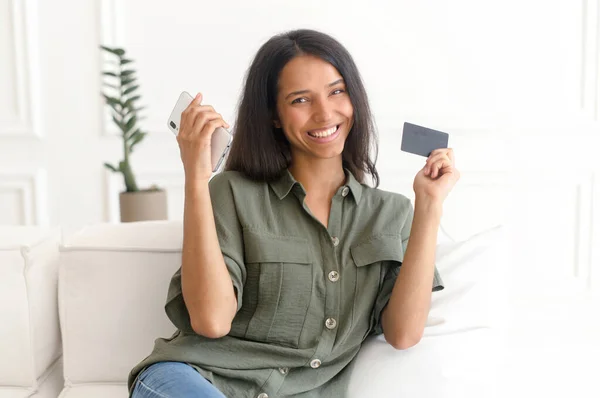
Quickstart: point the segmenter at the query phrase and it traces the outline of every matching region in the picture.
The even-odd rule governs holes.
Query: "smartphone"
[[[211,140],[211,162],[213,172],[217,172],[228,153],[233,137],[225,128],[218,127],[213,134]],[[171,113],[167,122],[168,128],[177,136],[179,132],[182,111],[183,112],[195,98],[188,93],[184,91],[180,95]]]

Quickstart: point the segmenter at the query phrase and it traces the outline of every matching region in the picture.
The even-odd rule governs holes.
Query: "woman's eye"
[[[305,99],[307,98],[301,97],[299,98],[298,98],[292,101],[292,104],[297,103],[303,103],[307,100]]]
[[[333,94],[343,93],[345,91],[342,89],[338,89],[334,90]]]

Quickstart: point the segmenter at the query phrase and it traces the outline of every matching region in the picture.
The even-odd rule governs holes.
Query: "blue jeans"
[[[150,366],[139,375],[132,394],[132,398],[226,398],[221,392],[192,367],[184,363],[178,362],[160,362]]]

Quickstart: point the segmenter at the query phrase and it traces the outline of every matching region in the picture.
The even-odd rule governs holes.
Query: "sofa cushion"
[[[87,227],[66,239],[60,248],[61,256],[59,279],[59,304],[63,341],[65,382],[67,386],[89,382],[110,383],[125,383],[132,367],[150,353],[156,337],[169,337],[175,330],[165,313],[164,308],[169,280],[181,264],[182,222],[150,221],[119,224],[100,224]]]
[[[60,358],[52,364],[37,380],[37,385],[34,387],[26,387],[0,386],[0,398],[56,398],[59,394],[63,387],[62,357]]]
[[[460,397],[467,398],[492,397],[499,382],[506,328],[508,317],[508,296],[506,268],[507,248],[506,230],[502,225],[475,235],[464,241],[439,244],[436,253],[436,263],[445,283],[445,290],[432,294],[431,307],[422,339],[417,345],[405,350],[396,350],[386,342],[383,334],[365,341],[353,365],[349,398],[371,396],[382,398],[394,397],[428,398]]]
[[[29,226],[2,226],[0,230],[0,312],[2,318],[0,328],[0,386],[10,386],[16,388],[24,388],[31,393],[38,388],[39,380],[60,357],[61,349],[57,302],[57,278],[59,258],[58,248],[61,237],[60,229]]]

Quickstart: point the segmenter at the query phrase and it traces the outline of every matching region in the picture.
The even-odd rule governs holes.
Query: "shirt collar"
[[[282,176],[269,183],[272,189],[280,200],[284,199],[291,191],[296,184],[303,188],[301,184],[296,180],[288,169],[286,169]],[[358,204],[361,198],[363,187],[355,178],[349,169],[345,168],[346,180],[345,186],[349,187],[351,193],[356,203]]]
[[[360,182],[357,181],[354,176],[350,171],[349,169],[345,169],[346,174],[347,178],[346,183],[345,185],[349,187],[352,194],[357,205],[360,201],[363,188],[364,189]]]

